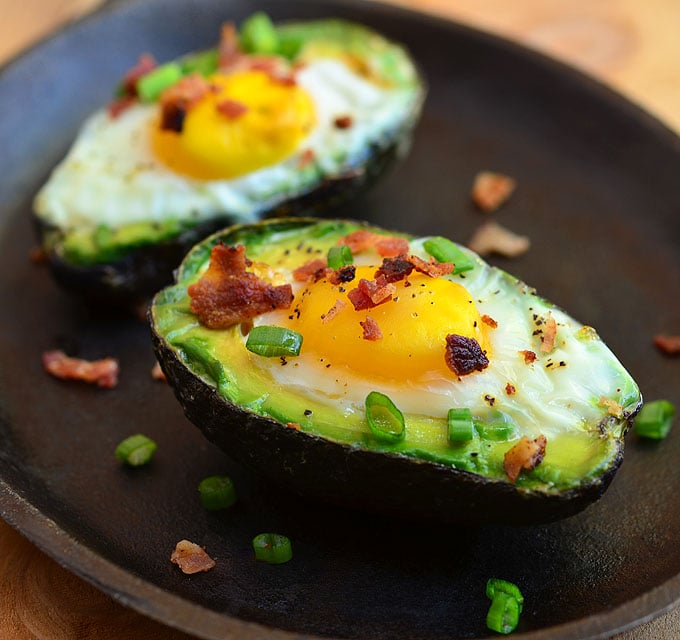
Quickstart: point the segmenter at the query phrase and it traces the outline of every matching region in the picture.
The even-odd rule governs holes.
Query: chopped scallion
[[[459,273],[473,269],[474,265],[470,258],[454,243],[450,240],[440,236],[436,236],[425,241],[423,245],[425,251],[433,257],[439,262],[454,263],[453,275]]]
[[[270,54],[277,53],[279,46],[279,37],[275,27],[268,15],[263,12],[257,12],[244,21],[240,30],[240,42],[243,50],[249,53],[255,53]]]
[[[258,535],[254,538],[252,543],[255,554],[257,560],[273,564],[279,564],[287,562],[292,558],[292,548],[290,540],[285,536],[273,533],[263,533]]]
[[[216,476],[205,477],[198,485],[199,496],[202,505],[206,510],[213,511],[222,510],[230,507],[236,502],[236,493],[233,482],[228,476]]]
[[[471,412],[469,408],[451,408],[448,413],[448,438],[449,442],[465,442],[473,439],[475,432]]]
[[[246,343],[246,348],[255,354],[267,357],[292,356],[299,355],[303,338],[301,334],[292,330],[283,327],[263,325],[251,328]]]
[[[115,455],[117,459],[126,464],[133,467],[137,467],[147,464],[152,458],[157,448],[157,444],[146,436],[142,434],[137,434],[127,438],[118,444],[115,450]]]
[[[182,70],[179,64],[172,62],[157,67],[143,76],[137,81],[136,86],[137,93],[140,99],[144,102],[152,102],[157,100],[163,91],[177,82],[183,77]]]
[[[653,439],[662,439],[666,437],[670,431],[675,413],[675,407],[671,402],[664,400],[658,400],[644,404],[634,422],[634,430],[637,435],[641,437]]]
[[[402,440],[405,436],[405,422],[403,414],[387,396],[379,392],[372,391],[366,398],[365,404],[367,421],[370,429],[375,438],[386,443],[395,443]]]
[[[218,52],[216,48],[191,54],[184,57],[180,60],[181,70],[183,75],[188,75],[192,73],[197,73],[205,77],[212,75],[217,70],[218,64]]]
[[[328,252],[327,259],[328,267],[334,270],[340,269],[344,266],[353,264],[353,257],[350,248],[346,245],[339,246],[332,246]]]
[[[518,601],[512,596],[503,592],[499,592],[493,599],[487,615],[486,623],[488,628],[502,634],[508,634],[515,630],[519,621],[520,609]]]
[[[523,606],[524,598],[519,588],[515,584],[505,580],[494,578],[492,578],[487,581],[486,588],[486,594],[489,599],[493,600],[498,594],[503,593],[511,596],[516,599],[519,605],[520,613],[521,613]]]

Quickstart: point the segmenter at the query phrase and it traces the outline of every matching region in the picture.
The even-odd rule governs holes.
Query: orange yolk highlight
[[[181,132],[161,130],[158,121],[152,122],[151,143],[156,157],[173,171],[198,179],[211,180],[235,178],[284,160],[295,152],[316,124],[315,106],[311,96],[299,86],[286,84],[272,78],[264,72],[250,70],[227,75],[213,75],[209,81],[217,89],[203,98],[187,112]],[[235,102],[244,107],[243,113],[235,117],[230,117],[220,112],[218,105],[226,100]]]
[[[489,346],[485,327],[470,293],[461,285],[444,278],[434,278],[414,272],[408,277],[409,287],[404,280],[396,283],[397,290],[392,300],[367,310],[356,311],[346,294],[357,285],[360,278],[372,280],[377,267],[361,267],[356,270],[356,280],[341,286],[332,285],[325,279],[308,285],[296,294],[294,304],[275,322],[303,334],[302,354],[312,354],[325,365],[344,366],[363,376],[402,380],[456,379],[456,375],[447,367],[445,360],[446,335],[455,334],[476,339],[488,356]],[[383,338],[373,341],[364,339],[361,323],[368,316],[376,321],[382,333]],[[326,321],[321,316],[326,316],[338,299],[346,304],[338,314]]]

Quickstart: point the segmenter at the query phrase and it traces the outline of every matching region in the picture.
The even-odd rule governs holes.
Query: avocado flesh
[[[207,435],[236,457],[248,460],[271,477],[281,471],[269,452],[258,452],[257,425],[266,424],[267,439],[282,439],[285,450],[293,446],[293,458],[303,452],[305,473],[289,460],[284,467],[291,470],[275,477],[301,492],[348,504],[363,504],[365,508],[454,520],[475,521],[535,522],[563,517],[581,509],[601,495],[621,461],[624,435],[630,419],[640,405],[639,389],[613,356],[608,364],[624,410],[619,418],[609,415],[605,406],[596,412],[599,418],[591,424],[575,424],[569,429],[545,427],[549,444],[544,461],[531,471],[522,473],[515,484],[509,483],[502,464],[506,451],[527,431],[514,414],[486,407],[474,409],[475,437],[466,443],[448,443],[446,415],[406,414],[406,437],[398,443],[383,443],[372,437],[363,412],[340,412],[327,398],[283,389],[267,368],[252,367],[253,355],[244,348],[240,326],[216,332],[201,326],[190,310],[186,287],[199,279],[214,243],[245,244],[250,260],[266,263],[275,269],[294,268],[311,257],[324,256],[340,237],[362,227],[355,222],[302,220],[273,221],[224,231],[193,248],[178,272],[178,283],[157,295],[151,311],[156,349],[187,414]],[[319,448],[343,465],[364,454],[389,474],[408,474],[409,487],[420,486],[419,496],[369,496],[350,478],[353,489],[306,486],[308,467],[318,463],[318,473],[326,473],[327,461],[315,460]],[[607,350],[592,329],[578,335],[586,350]],[[493,275],[517,287],[517,280],[495,269]],[[206,406],[217,404],[222,422]],[[209,396],[204,411],[196,397]],[[442,514],[440,506],[450,503],[451,509]],[[247,448],[242,444],[252,436],[256,439]],[[396,495],[404,488],[395,480]],[[589,398],[589,403],[597,405],[599,398]],[[245,437],[242,430],[255,432]]]
[[[341,20],[330,19],[307,22],[290,22],[276,27],[285,50],[277,53],[293,62],[308,62],[323,58],[337,58],[349,63],[364,76],[387,88],[395,89],[394,96],[404,108],[398,120],[353,151],[329,150],[329,157],[298,167],[286,183],[260,187],[246,186],[243,194],[238,193],[238,208],[216,201],[209,213],[186,210],[168,211],[167,218],[128,222],[124,220],[69,224],[55,221],[46,198],[39,192],[34,204],[35,219],[41,242],[56,278],[62,286],[90,300],[132,306],[149,297],[172,279],[172,269],[198,240],[219,228],[238,222],[278,216],[296,215],[302,211],[312,215],[337,207],[368,189],[409,147],[412,132],[419,118],[425,94],[424,82],[405,49],[364,26]],[[197,73],[207,76],[217,71],[217,49],[209,49],[177,59],[184,74]]]

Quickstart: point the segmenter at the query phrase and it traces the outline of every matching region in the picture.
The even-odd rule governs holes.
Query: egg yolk
[[[364,311],[356,311],[347,295],[349,291],[357,286],[360,278],[373,279],[376,267],[361,267],[356,270],[356,280],[341,286],[332,285],[325,279],[309,285],[295,296],[295,301],[280,323],[302,334],[303,338],[301,354],[313,354],[325,366],[344,366],[363,376],[402,380],[455,379],[457,375],[448,368],[445,359],[446,335],[456,334],[475,339],[488,354],[489,347],[485,327],[470,293],[462,285],[444,278],[434,278],[414,272],[408,277],[409,287],[404,280],[396,283],[397,290],[390,301]],[[367,315],[376,322],[382,334],[382,339],[366,340],[360,322],[365,322]],[[334,307],[342,307],[338,314],[328,313]]]
[[[314,103],[310,95],[299,86],[278,81],[262,71],[252,70],[226,75],[213,75],[209,82],[216,88],[188,110],[181,132],[162,130],[157,122],[152,123],[151,143],[156,157],[173,171],[198,179],[210,180],[234,178],[284,160],[294,153],[315,125],[316,117]],[[221,108],[226,104],[236,105],[237,111]]]

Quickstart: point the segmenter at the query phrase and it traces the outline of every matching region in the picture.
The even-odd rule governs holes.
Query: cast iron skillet
[[[605,496],[582,514],[559,523],[537,527],[454,528],[383,519],[304,502],[264,483],[208,444],[184,418],[169,389],[151,380],[152,355],[147,327],[134,319],[92,314],[59,290],[45,271],[27,260],[33,238],[29,215],[31,197],[67,147],[83,117],[107,99],[117,79],[142,51],[151,51],[162,60],[213,42],[222,19],[240,19],[252,10],[251,3],[235,0],[116,2],[10,63],[0,75],[2,172],[0,234],[0,515],[64,565],[136,610],[204,638],[465,638],[486,636],[484,584],[488,577],[501,577],[519,583],[527,600],[516,638],[533,639],[604,638],[675,606],[680,595],[680,428],[664,442],[649,445],[629,435],[625,463]],[[532,238],[532,250],[520,260],[495,262],[520,276],[585,323],[594,325],[638,380],[647,399],[664,397],[680,405],[679,364],[653,350],[651,336],[680,327],[680,143],[672,133],[625,100],[572,70],[506,42],[442,20],[355,0],[268,0],[259,5],[275,18],[335,15],[363,21],[408,44],[430,78],[431,92],[410,158],[353,208],[335,212],[418,234],[439,233],[466,240],[482,218],[468,203],[469,184],[478,169],[498,169],[518,178],[519,192],[498,216],[499,221]],[[50,379],[41,370],[40,352],[56,346],[88,358],[117,355],[123,368],[119,387],[111,392]],[[208,514],[197,504],[195,487],[201,478],[217,472],[233,475],[241,501],[225,515]],[[156,459],[147,469],[121,469],[111,454],[119,439],[141,430],[160,443]],[[283,532],[294,540],[294,561],[280,567],[255,563],[250,547],[252,536],[263,531]],[[170,552],[182,537],[204,545],[218,563],[211,573],[187,578],[169,562]]]

